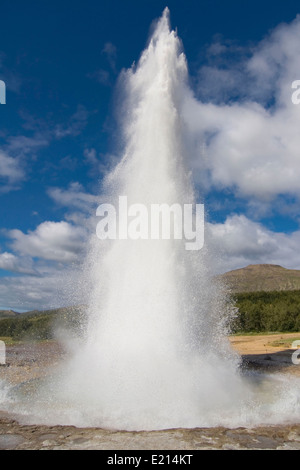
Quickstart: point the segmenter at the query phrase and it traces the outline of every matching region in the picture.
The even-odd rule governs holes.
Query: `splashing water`
[[[270,382],[264,379],[257,396],[257,386],[250,385],[239,373],[239,358],[231,349],[227,340],[227,323],[231,313],[223,288],[213,277],[207,240],[203,249],[198,251],[185,250],[185,240],[100,240],[95,237],[92,241],[85,277],[90,293],[88,320],[83,341],[57,377],[51,379],[35,401],[34,420],[56,424],[74,424],[80,426],[96,426],[132,430],[224,425],[232,426],[260,422],[274,422],[274,412],[279,420],[289,415],[299,416],[298,396],[286,390],[286,383],[278,378]],[[130,204],[138,203],[148,207],[152,204],[195,204],[196,198],[186,160],[186,133],[182,110],[185,97],[189,94],[187,66],[179,38],[169,27],[169,13],[167,8],[158,22],[151,38],[137,65],[128,71],[123,78],[126,90],[126,112],[123,117],[124,154],[120,162],[106,179],[103,200],[116,205],[119,195],[126,195]]]
[[[186,423],[194,416],[195,404],[209,398],[213,389],[226,380],[222,371],[220,349],[223,355],[231,354],[222,339],[222,303],[211,283],[204,250],[188,252],[185,248],[185,240],[126,240],[100,241],[96,239],[92,252],[93,262],[89,281],[93,286],[90,302],[87,342],[73,364],[66,383],[74,391],[80,383],[79,401],[83,397],[83,403],[91,403],[97,420],[111,426],[152,428],[181,425],[183,416]],[[169,27],[168,10],[165,10],[146,49],[142,55],[136,69],[132,69],[126,74],[127,114],[124,129],[126,148],[121,162],[107,178],[105,199],[115,204],[119,195],[126,195],[129,204],[140,203],[147,207],[154,203],[177,204],[195,203],[195,197],[184,157],[184,125],[180,112],[187,84],[187,67],[179,39]],[[221,393],[221,399],[226,400],[226,393]],[[215,365],[207,365],[213,361]]]

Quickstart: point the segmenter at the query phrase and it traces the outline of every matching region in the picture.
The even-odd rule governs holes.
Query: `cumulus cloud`
[[[72,304],[71,302],[67,302],[63,295],[64,277],[60,275],[60,272],[54,272],[56,273],[41,277],[25,276],[19,276],[17,281],[15,277],[2,277],[0,285],[0,295],[1,303],[0,308],[10,308],[17,311],[22,311],[38,309],[54,308]]]
[[[9,136],[7,139],[7,143],[6,147],[10,153],[20,155],[20,154],[24,155],[27,154],[32,153],[49,144],[49,136],[41,133],[36,133],[33,137],[23,136],[25,135]]]
[[[80,228],[81,231],[86,233],[87,238],[91,233],[95,233],[96,223],[96,209],[100,203],[99,196],[86,192],[81,184],[77,182],[72,182],[68,188],[64,189],[56,187],[52,188],[49,188],[47,192],[50,198],[59,206],[66,208],[65,219],[69,222]]]
[[[16,229],[5,232],[10,241],[10,247],[13,251],[0,253],[0,269],[18,274],[18,277],[12,276],[2,276],[0,286],[1,308],[11,308],[18,311],[25,310],[53,308],[68,305],[83,303],[83,293],[74,287],[83,281],[80,276],[86,248],[88,235],[86,229],[78,225],[64,221],[58,222],[46,221],[37,226],[35,230],[25,233]]]
[[[7,136],[5,144],[0,151],[0,180],[1,184],[0,188],[0,192],[7,192],[13,190],[19,189],[24,180],[27,178],[26,171],[28,157],[32,158],[38,150],[48,145],[49,145],[49,137],[45,134],[36,133],[32,138],[24,135],[19,135]]]
[[[13,190],[19,189],[20,185],[26,178],[26,160],[28,156],[32,158],[35,153],[43,147],[47,146],[49,144],[49,140],[48,136],[38,133],[31,137],[21,135],[7,136],[5,144],[0,151],[0,180],[1,184],[0,188],[0,192],[7,192]]]
[[[300,196],[300,135],[299,131],[300,107],[291,102],[292,90],[291,86],[293,81],[300,78],[300,15],[290,24],[280,25],[266,38],[251,51],[251,56],[243,57],[242,62],[225,68],[217,62],[215,66],[202,71],[199,87],[203,84],[206,97],[216,93],[216,101],[201,99],[201,93],[196,97],[189,94],[185,104],[185,119],[192,138],[200,145],[197,156],[192,163],[198,179],[206,188],[231,189],[236,195],[248,198],[255,198],[262,201],[270,201],[282,194]],[[234,98],[221,101],[220,97],[225,88],[224,95]],[[210,73],[214,79],[209,81]],[[220,54],[224,50],[219,46]],[[211,82],[212,89],[208,90]],[[236,91],[230,93],[231,88]]]
[[[279,110],[272,114],[260,105],[252,103],[223,106],[196,103],[194,118],[202,133],[202,137],[206,145],[206,160],[205,165],[208,172],[211,185],[218,188],[232,188],[238,195],[250,197],[252,196],[263,200],[270,200],[283,193],[300,195],[299,179],[300,175],[300,161],[299,157],[300,137],[298,130],[298,124],[300,120],[300,108],[288,103],[287,108]]]
[[[265,37],[258,45],[242,46],[217,36],[207,50],[206,63],[201,68],[196,78],[196,91],[187,91],[183,110],[189,144],[193,150],[198,149],[191,162],[193,174],[201,192],[225,191],[243,200],[248,209],[247,215],[230,214],[223,223],[206,223],[206,242],[215,254],[215,269],[218,273],[255,263],[272,263],[299,270],[300,264],[300,229],[291,233],[273,232],[258,221],[267,214],[272,202],[280,201],[283,210],[296,218],[300,193],[300,106],[292,103],[292,82],[300,79],[300,15],[289,24],[281,24]],[[87,193],[79,183],[75,182],[65,189],[57,187],[47,189],[48,196],[57,204],[67,209],[66,221],[41,223],[34,231],[9,230],[8,234],[14,253],[5,252],[0,254],[0,268],[27,275],[18,277],[18,284],[13,277],[2,278],[0,293],[2,300],[7,306],[23,308],[42,308],[62,305],[57,293],[68,265],[82,257],[87,238],[87,230],[94,230],[92,212],[100,202],[97,196]],[[89,112],[80,106],[67,123],[53,125],[51,131],[36,128],[37,123],[30,121],[28,129],[36,131],[33,137],[17,136],[7,139],[7,145],[0,153],[0,175],[6,188],[16,187],[25,176],[22,158],[27,156],[56,139],[78,135],[87,124]],[[116,48],[108,42],[102,51],[109,63],[111,73],[115,71],[116,57]],[[98,170],[100,166],[95,148],[87,148],[84,152],[85,163]],[[109,83],[110,73],[102,69],[93,77],[105,84]],[[40,277],[33,276],[35,270],[40,273]]]
[[[64,221],[56,222],[46,221],[39,225],[36,230],[25,233],[16,229],[8,231],[8,236],[12,239],[11,246],[13,250],[23,255],[64,263],[68,263],[78,260],[79,256],[83,250],[86,233],[82,228]]]
[[[206,237],[213,250],[216,255],[216,272],[223,272],[245,266],[251,264],[258,264],[263,263],[278,264],[286,268],[299,269],[300,263],[300,255],[299,251],[300,239],[300,230],[290,233],[274,232],[268,229],[261,224],[253,221],[242,215],[232,215],[226,218],[225,223],[207,224],[207,232]]]
[[[20,258],[12,253],[6,252],[2,252],[4,253],[0,253],[0,269],[16,273],[32,275],[39,275],[38,271],[33,267],[33,262],[31,258]]]
[[[64,189],[56,187],[47,189],[48,195],[58,204],[69,208],[71,207],[83,210],[87,213],[92,211],[99,203],[99,197],[89,193],[85,192],[82,185],[77,182],[72,182],[67,189]]]

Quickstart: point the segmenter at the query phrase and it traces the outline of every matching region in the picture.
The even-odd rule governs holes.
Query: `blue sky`
[[[6,82],[6,105],[0,105],[0,307],[21,310],[57,306],[60,302],[56,294],[60,274],[69,270],[80,258],[89,228],[89,216],[95,212],[102,177],[114,163],[119,150],[117,127],[118,107],[117,79],[122,69],[129,68],[139,57],[146,44],[152,22],[159,17],[166,6],[170,7],[172,28],[177,28],[187,58],[194,100],[186,105],[187,119],[193,141],[198,142],[191,163],[196,187],[203,196],[208,214],[208,227],[222,253],[221,271],[242,267],[252,263],[274,263],[300,270],[299,196],[300,192],[300,107],[291,102],[291,85],[293,80],[300,80],[300,23],[298,2],[289,0],[284,2],[229,0],[171,0],[167,3],[157,0],[62,1],[52,0],[2,0],[0,7],[0,79]]]

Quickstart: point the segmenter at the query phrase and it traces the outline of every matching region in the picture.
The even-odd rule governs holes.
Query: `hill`
[[[20,314],[18,314],[18,313],[12,310],[0,310],[0,319],[5,318],[10,318],[15,317]]]
[[[253,292],[264,291],[268,292],[273,291],[283,291],[300,290],[300,270],[288,269],[278,265],[266,264],[258,264],[256,265],[250,265],[246,267],[227,272],[221,276],[227,285],[234,293],[239,292]]]
[[[57,329],[61,331],[66,330],[75,334],[78,329],[84,324],[84,306],[73,306],[41,311],[33,311],[0,318],[0,337],[11,338],[14,340],[38,340],[55,338]]]

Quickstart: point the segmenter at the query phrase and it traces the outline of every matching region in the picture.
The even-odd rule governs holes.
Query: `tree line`
[[[232,322],[230,329],[232,333],[239,333],[282,332],[300,332],[300,290],[289,291],[257,292],[238,293],[232,296],[231,301],[236,310],[236,315]],[[75,307],[66,310],[62,313],[59,309],[46,312],[41,312],[31,315],[21,314],[16,317],[0,319],[0,337],[9,337],[15,340],[42,340],[55,338],[55,331],[58,326],[74,333],[79,332],[84,323],[84,309]]]
[[[237,313],[232,325],[232,330],[234,333],[243,332],[289,332],[300,331],[300,290],[295,290],[291,291],[254,292],[240,293],[234,295],[234,304],[237,309]]]

